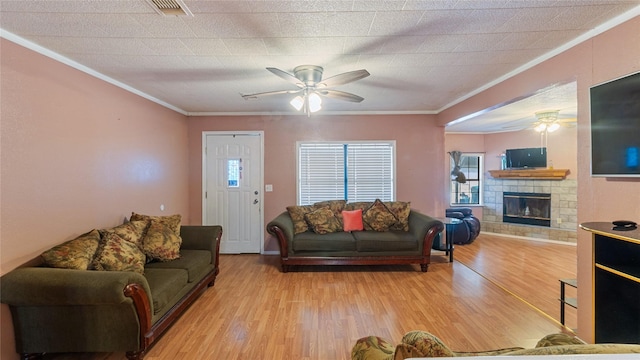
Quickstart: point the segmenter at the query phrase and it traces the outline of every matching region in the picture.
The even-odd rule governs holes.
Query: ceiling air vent
[[[191,12],[186,6],[182,0],[144,0],[150,4],[155,11],[160,14],[166,16],[194,16]]]

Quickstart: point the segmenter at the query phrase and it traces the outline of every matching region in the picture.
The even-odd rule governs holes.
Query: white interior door
[[[261,253],[263,240],[262,223],[262,184],[263,180],[262,167],[262,133],[215,133],[203,133],[204,156],[203,187],[203,225],[222,225],[223,231],[220,252],[228,254],[237,253]]]

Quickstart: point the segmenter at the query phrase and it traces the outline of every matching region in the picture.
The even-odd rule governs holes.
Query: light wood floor
[[[167,332],[144,358],[150,360],[179,359],[183,360],[218,359],[279,359],[311,360],[350,359],[350,349],[358,338],[370,335],[382,336],[397,344],[405,332],[418,329],[433,332],[453,349],[459,351],[475,351],[516,346],[533,347],[538,339],[547,334],[567,330],[541,310],[552,312],[558,295],[557,277],[572,277],[570,262],[572,247],[505,239],[483,235],[473,243],[455,248],[456,261],[449,263],[443,253],[435,252],[428,273],[421,273],[418,266],[365,266],[303,267],[285,274],[280,272],[277,256],[243,255],[221,255],[221,271],[214,287],[207,290]],[[55,360],[70,359],[123,359],[125,354],[73,355],[46,356]]]
[[[455,259],[494,283],[517,296],[560,322],[560,306],[559,302],[560,286],[559,279],[566,278],[576,278],[577,264],[577,255],[575,245],[550,243],[546,242],[524,240],[510,237],[481,234],[478,240],[470,244],[456,247],[454,251]],[[571,328],[575,328],[577,323],[576,310],[567,306],[565,312],[565,324]],[[577,293],[575,288],[566,286],[566,296],[575,298]],[[501,260],[496,264],[496,258]]]

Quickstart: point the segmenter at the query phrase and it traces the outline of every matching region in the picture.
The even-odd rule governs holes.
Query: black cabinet
[[[640,231],[637,229],[629,231],[618,231],[612,230],[612,223],[583,223],[580,227],[593,233],[593,267],[594,275],[593,279],[594,313],[593,326],[594,324],[595,343],[640,343]]]

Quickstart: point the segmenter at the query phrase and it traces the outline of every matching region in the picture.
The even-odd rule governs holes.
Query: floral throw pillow
[[[176,236],[180,236],[181,215],[177,214],[168,216],[153,216],[138,214],[133,211],[129,221],[145,221],[149,225],[151,220],[155,220],[160,222],[164,224],[172,230]]]
[[[376,199],[372,205],[363,212],[363,221],[365,230],[384,231],[389,231],[390,229],[398,220],[392,212],[385,206],[383,202],[378,199]]]
[[[133,243],[140,246],[145,231],[147,226],[147,222],[139,220],[140,221],[128,221],[121,225],[117,226],[113,228],[100,230],[103,235],[108,232],[111,232],[116,234],[125,240]]]
[[[288,206],[287,210],[293,222],[294,226],[294,235],[296,234],[305,232],[309,230],[308,224],[305,219],[305,214],[314,211],[317,207],[314,205],[305,205],[303,206]]]
[[[394,214],[398,221],[390,227],[390,230],[405,231],[409,231],[409,222],[410,206],[410,202],[393,201],[395,202],[384,202],[385,206]]]
[[[325,207],[329,207],[331,209],[338,220],[342,221],[342,216],[341,214],[344,209],[346,204],[346,200],[330,200],[326,201],[318,202],[314,203],[315,208]]]
[[[372,204],[372,202],[371,201],[368,201],[364,202],[357,202],[347,203],[345,206],[344,210],[353,210],[362,209],[363,211],[370,207]]]
[[[304,215],[305,219],[313,231],[318,234],[323,234],[335,232],[342,231],[342,224],[329,207],[322,207]]]
[[[161,261],[168,261],[178,259],[180,256],[180,249],[182,242],[181,237],[176,235],[172,230],[162,222],[158,220],[151,220],[145,236],[142,242],[142,247],[144,254],[149,257]]]
[[[99,231],[94,229],[73,239],[58,245],[42,253],[41,255],[46,265],[51,267],[60,268],[81,270],[85,270],[89,269],[98,248],[100,241],[100,235]]]
[[[137,244],[125,240],[115,233],[111,232],[106,232],[102,239],[97,253],[93,263],[96,270],[105,271],[131,271],[143,274],[146,257]]]

